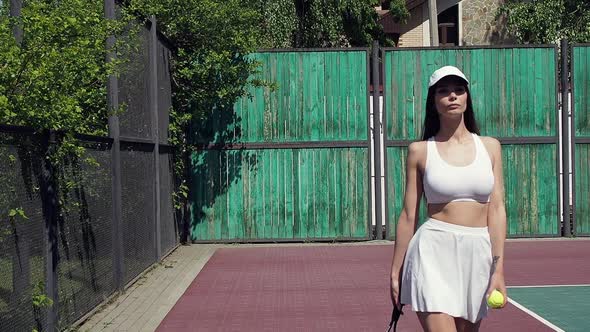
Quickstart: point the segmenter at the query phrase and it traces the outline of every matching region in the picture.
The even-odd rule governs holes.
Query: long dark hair
[[[427,140],[431,137],[435,136],[440,129],[440,124],[439,115],[437,111],[434,98],[437,84],[429,88],[426,103],[426,115],[424,121],[422,140]],[[465,86],[467,97],[467,106],[464,115],[464,120],[466,128],[472,133],[480,135],[480,131],[475,119],[471,94],[467,85]]]

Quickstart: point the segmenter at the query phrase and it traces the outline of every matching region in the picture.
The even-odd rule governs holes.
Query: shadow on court
[[[388,276],[393,245],[337,245],[325,246],[241,247],[218,250],[212,257],[159,326],[159,331],[386,331],[391,309]],[[584,255],[590,251],[590,240],[523,240],[506,243],[506,280],[508,286],[576,285],[589,283],[590,261]],[[567,331],[582,331],[585,327],[574,325],[562,327],[559,318],[568,313],[553,312],[557,304],[575,300],[575,293],[565,293],[569,298],[544,297],[523,295],[522,288],[509,288],[509,298],[513,290],[518,307],[512,303],[502,310],[493,310],[482,325],[481,331],[553,331],[552,325]],[[398,331],[421,331],[417,318],[406,306],[404,315],[398,326]],[[590,313],[590,306],[581,299],[577,309]],[[538,295],[540,290],[531,288],[529,293]],[[548,317],[536,317],[535,310]]]

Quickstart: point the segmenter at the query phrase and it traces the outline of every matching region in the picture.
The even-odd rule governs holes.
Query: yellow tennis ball
[[[494,290],[490,295],[487,300],[487,303],[490,308],[498,309],[499,308],[503,305],[504,301],[504,297],[501,292],[497,291],[499,290]]]

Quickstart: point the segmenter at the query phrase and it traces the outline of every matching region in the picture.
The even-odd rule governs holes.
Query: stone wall
[[[514,42],[505,29],[505,17],[496,18],[498,9],[506,0],[462,0],[463,45],[481,45],[504,44],[510,44]]]

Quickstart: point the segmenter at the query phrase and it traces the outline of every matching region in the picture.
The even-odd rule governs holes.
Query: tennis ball
[[[497,291],[499,290],[494,290],[490,295],[487,300],[487,303],[490,308],[498,309],[499,308],[503,305],[504,301],[504,297],[501,292]]]

